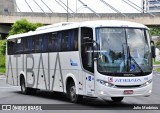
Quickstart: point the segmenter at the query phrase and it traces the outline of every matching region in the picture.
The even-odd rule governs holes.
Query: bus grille
[[[114,85],[118,88],[137,88],[141,86],[142,85],[134,85],[130,86],[129,84],[129,86],[125,85],[126,86]]]

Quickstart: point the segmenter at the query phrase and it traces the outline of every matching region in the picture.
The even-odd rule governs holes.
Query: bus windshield
[[[151,72],[152,70],[152,62],[150,44],[150,37],[148,32],[149,31],[145,29],[133,28],[97,28],[96,31],[96,35],[97,41],[99,45],[99,49],[100,55],[98,59],[98,71],[104,73],[129,73]]]

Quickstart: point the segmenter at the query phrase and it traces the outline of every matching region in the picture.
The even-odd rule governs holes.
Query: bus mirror
[[[94,54],[93,52],[94,56],[94,60],[96,60],[98,57],[98,49],[97,44],[93,46],[95,47],[93,48],[94,50]]]
[[[88,58],[92,58],[90,57],[88,57],[92,55],[92,57],[93,59],[97,59],[98,57],[98,45],[96,41],[92,40],[92,42],[88,42],[84,43],[84,46],[87,48],[86,51]],[[92,53],[93,53],[94,54],[92,54]]]
[[[155,58],[156,57],[155,52],[155,48],[154,41],[151,41],[151,48],[152,58]]]
[[[87,65],[88,69],[89,68],[93,67],[93,59],[92,61],[93,57],[92,53],[93,51],[93,47],[89,42],[86,46],[86,53]]]

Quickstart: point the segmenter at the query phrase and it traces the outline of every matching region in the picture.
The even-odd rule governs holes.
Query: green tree
[[[0,54],[4,55],[5,53],[6,40],[0,40]]]
[[[2,40],[2,37],[0,33],[0,40]]]
[[[43,26],[43,24],[39,23],[31,23],[26,20],[26,19],[22,19],[17,21],[12,25],[10,32],[9,30],[9,35],[7,37],[11,36],[12,35],[19,34],[27,32],[36,30],[38,27]],[[5,50],[6,42],[5,40],[0,42],[1,43],[0,46],[0,53],[4,55],[5,54]]]
[[[43,26],[43,24],[39,23],[31,23],[26,20],[26,19],[22,19],[17,21],[12,25],[10,32],[9,30],[9,35],[8,36],[12,35],[19,34],[31,31],[35,31],[36,29],[37,28],[41,26]]]
[[[10,35],[13,35],[27,32],[37,30],[35,29],[41,26],[43,26],[43,24],[39,23],[31,23],[26,20],[26,19],[23,19],[16,21],[12,26],[10,31],[9,32],[8,38]],[[5,56],[6,44],[6,40],[1,40],[1,34],[0,36],[0,67],[5,67]]]
[[[3,67],[5,67],[5,47],[6,41],[4,40],[0,40],[0,68]]]
[[[160,36],[160,27],[152,27],[151,26],[150,31],[151,36]],[[158,37],[158,39],[155,43],[156,48],[159,48],[160,50],[160,39]]]
[[[160,27],[151,27],[150,30],[150,34],[153,36],[160,36]]]
[[[8,37],[12,35],[19,34],[27,32],[37,30],[35,29],[41,26],[43,26],[43,24],[39,23],[31,23],[26,20],[27,19],[22,19],[17,21],[12,25],[10,32],[9,30],[9,35],[6,37]],[[5,52],[6,40],[0,40],[0,54],[3,54],[4,56]]]

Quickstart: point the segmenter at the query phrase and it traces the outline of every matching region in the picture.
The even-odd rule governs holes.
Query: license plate
[[[133,94],[133,90],[124,90],[124,94],[128,95],[129,94]]]

